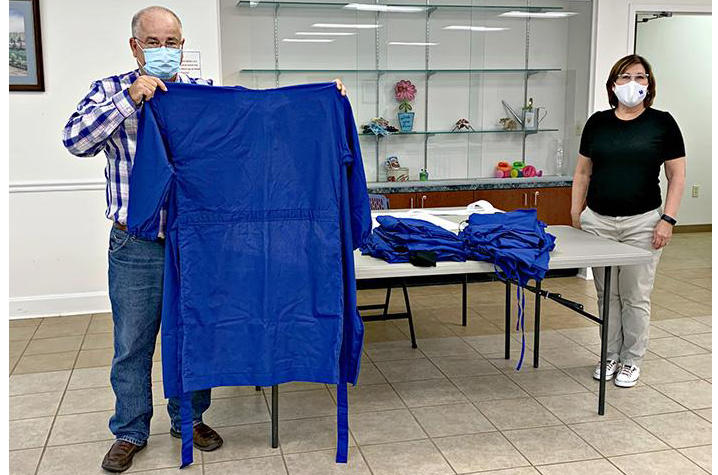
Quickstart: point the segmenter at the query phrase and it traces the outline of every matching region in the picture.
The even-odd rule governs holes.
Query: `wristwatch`
[[[673,226],[675,226],[677,222],[675,219],[665,214],[661,214],[661,219],[667,222]]]

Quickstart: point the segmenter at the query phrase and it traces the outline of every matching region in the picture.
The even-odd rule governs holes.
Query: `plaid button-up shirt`
[[[127,224],[129,182],[136,149],[138,112],[142,106],[136,106],[129,94],[129,88],[139,75],[139,69],[116,76],[112,76],[93,82],[88,93],[79,103],[76,110],[69,119],[63,130],[63,143],[69,152],[79,157],[92,157],[103,151],[108,159],[105,171],[106,184],[107,218],[121,224]],[[193,78],[178,72],[177,81],[183,83],[212,85],[212,80]],[[164,235],[164,212],[160,230],[160,237]]]

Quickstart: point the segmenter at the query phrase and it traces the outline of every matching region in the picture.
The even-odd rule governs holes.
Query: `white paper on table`
[[[466,208],[454,209],[444,209],[440,208],[432,209],[425,209],[415,210],[426,213],[439,216],[443,215],[448,216],[460,216],[474,214],[491,214],[499,212],[503,213],[504,211],[496,208],[487,201],[485,200],[480,200],[466,206]]]

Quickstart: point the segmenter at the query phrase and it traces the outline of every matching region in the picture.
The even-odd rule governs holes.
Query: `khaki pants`
[[[650,315],[650,298],[654,282],[656,268],[662,251],[652,248],[653,231],[661,215],[660,210],[654,210],[640,215],[616,217],[599,215],[586,207],[580,217],[580,222],[582,229],[595,235],[651,251],[654,258],[647,264],[614,267],[611,274],[610,307],[607,348],[607,359],[619,360],[622,364],[640,365],[648,346]],[[597,293],[599,312],[603,310],[604,268],[593,268],[594,278]]]

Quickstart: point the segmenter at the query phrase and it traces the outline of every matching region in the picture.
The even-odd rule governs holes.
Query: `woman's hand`
[[[660,249],[664,247],[669,243],[672,236],[673,226],[669,223],[662,219],[660,219],[654,228],[652,244],[654,249]]]
[[[338,78],[333,81],[334,83],[335,81],[338,90],[339,90],[342,96],[346,96],[347,92],[347,90],[341,79]]]
[[[572,211],[571,215],[571,219],[572,223],[571,222],[572,227],[573,227],[580,230],[581,229],[580,218],[581,213],[573,213]]]

